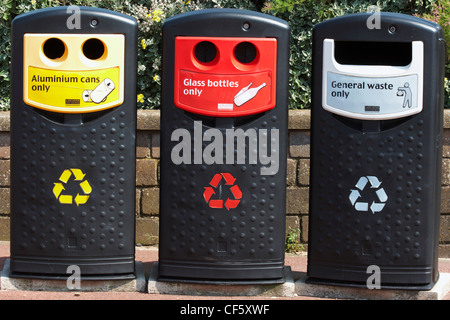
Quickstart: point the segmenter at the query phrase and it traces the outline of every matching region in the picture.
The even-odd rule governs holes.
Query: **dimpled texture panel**
[[[410,287],[415,285],[429,288],[436,274],[434,262],[437,243],[436,227],[439,209],[436,193],[439,187],[436,177],[438,171],[436,165],[438,140],[432,137],[433,128],[425,122],[423,114],[402,120],[384,128],[382,122],[379,132],[371,123],[370,130],[361,133],[362,128],[341,118],[318,110],[324,114],[314,117],[312,129],[313,140],[311,150],[311,171],[308,264],[309,281],[328,282],[336,283],[340,281],[365,284],[368,278],[367,271],[368,266],[375,265],[381,268],[383,285],[405,286]],[[380,184],[367,182],[364,188],[358,182],[375,176]],[[382,210],[372,210],[373,203],[384,203]],[[354,189],[359,192],[356,202],[351,200]],[[376,192],[382,188],[387,199],[378,196]],[[366,203],[367,207],[357,209],[357,202]]]
[[[24,107],[20,114],[20,118],[14,117],[13,127],[14,129],[12,161],[12,235],[14,244],[12,255],[19,260],[34,256],[34,260],[51,258],[55,261],[67,259],[80,262],[90,259],[92,264],[113,257],[132,261],[134,252],[134,192],[130,192],[134,187],[134,165],[130,165],[130,156],[134,160],[134,135],[127,125],[130,116],[122,110],[115,110],[106,114],[99,119],[77,126],[59,124],[50,120],[28,107]],[[85,176],[77,182],[73,173],[66,183],[60,180],[62,173],[73,168],[80,169]],[[83,181],[88,181],[92,189],[86,202],[81,204],[75,201],[75,196],[86,194],[79,184]],[[71,203],[60,203],[60,195],[72,195]],[[64,188],[59,195],[54,193],[55,183],[61,183]],[[44,269],[34,271],[44,273],[49,270]],[[88,273],[96,271],[81,270]]]
[[[163,193],[166,189],[169,194],[164,194],[162,208],[166,219],[161,232],[164,254],[172,258],[190,260],[196,260],[202,257],[206,260],[214,259],[218,261],[234,259],[241,260],[256,258],[261,259],[269,259],[280,258],[280,244],[284,236],[283,223],[284,212],[282,202],[285,193],[282,178],[283,168],[278,175],[260,175],[261,164],[234,164],[228,165],[182,164],[173,165],[168,168],[164,167],[164,183],[168,184],[163,189]],[[243,195],[239,205],[235,208],[210,208],[204,198],[203,193],[210,183],[215,174],[224,172],[232,174],[236,180],[233,185],[238,185]],[[214,190],[213,199],[235,199],[223,179]],[[172,131],[178,128],[190,129],[193,125],[193,120],[182,120],[171,114]],[[254,123],[255,128],[270,128],[277,125],[277,116],[272,116],[258,124]],[[177,142],[170,142],[168,148],[169,152]],[[203,142],[204,149],[210,142]],[[194,145],[194,135],[192,131],[192,145]],[[203,132],[209,128],[203,126]],[[245,131],[249,128],[241,128]]]
[[[406,264],[417,264],[427,253],[420,239],[427,234],[426,218],[427,212],[427,200],[423,190],[429,164],[425,157],[423,119],[413,120],[397,129],[384,132],[361,134],[356,131],[352,132],[338,121],[331,121],[325,116],[320,122],[321,133],[316,146],[317,151],[316,162],[319,183],[312,190],[318,200],[313,207],[315,213],[314,230],[317,254],[334,261],[357,260],[372,260],[377,264],[399,261]],[[369,208],[364,211],[356,211],[349,198],[351,191],[362,176],[377,176],[388,198],[382,211],[373,213],[370,208],[371,203],[379,201],[374,194],[377,189],[367,186],[361,191],[359,200],[369,203]]]

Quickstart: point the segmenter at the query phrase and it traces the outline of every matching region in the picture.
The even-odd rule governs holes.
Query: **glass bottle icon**
[[[251,82],[250,84],[239,91],[234,98],[234,102],[236,106],[240,106],[244,104],[254,98],[260,90],[266,86],[266,82],[257,87],[252,88],[248,88],[253,84]]]

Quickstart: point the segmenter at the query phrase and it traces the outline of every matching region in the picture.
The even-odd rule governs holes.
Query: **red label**
[[[192,37],[176,37],[174,101],[176,106],[184,110],[205,115],[219,117],[242,116],[254,114],[266,111],[275,107],[276,97],[276,39],[270,38],[214,38]]]

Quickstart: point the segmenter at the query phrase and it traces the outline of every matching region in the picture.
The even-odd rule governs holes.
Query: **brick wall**
[[[450,258],[450,110],[445,110],[444,115],[444,123],[443,146],[442,182],[441,209],[440,232],[440,249],[439,256]]]
[[[160,156],[159,111],[147,110],[138,110],[138,123],[136,159],[137,170],[136,179],[136,242],[146,245],[154,245],[158,243],[159,183],[159,160]],[[300,240],[306,247],[308,235],[308,196],[309,188],[310,112],[306,110],[289,111],[289,141],[287,167],[287,215],[286,219],[287,231],[291,228],[300,230]],[[9,216],[10,212],[9,199],[9,173],[10,157],[9,147],[10,143],[9,134],[9,112],[0,112],[0,240],[9,240]],[[440,234],[440,257],[450,257],[450,115],[450,110],[446,110],[444,119],[442,187],[442,196]]]

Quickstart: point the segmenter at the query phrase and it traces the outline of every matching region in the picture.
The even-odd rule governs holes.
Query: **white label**
[[[327,111],[351,118],[366,120],[382,120],[395,119],[412,115],[421,112],[423,108],[423,70],[424,56],[423,41],[412,41],[412,59],[410,64],[406,66],[368,65],[349,65],[337,63],[334,57],[334,39],[324,39],[323,43],[322,100],[322,106]]]
[[[218,110],[233,110],[233,104],[227,103],[218,103]]]
[[[418,74],[393,77],[363,77],[351,76],[328,72],[326,81],[327,82],[326,104],[325,108],[338,109],[344,113],[351,113],[370,117],[376,115],[383,117],[385,115],[391,115],[412,114],[420,112],[418,98]]]

